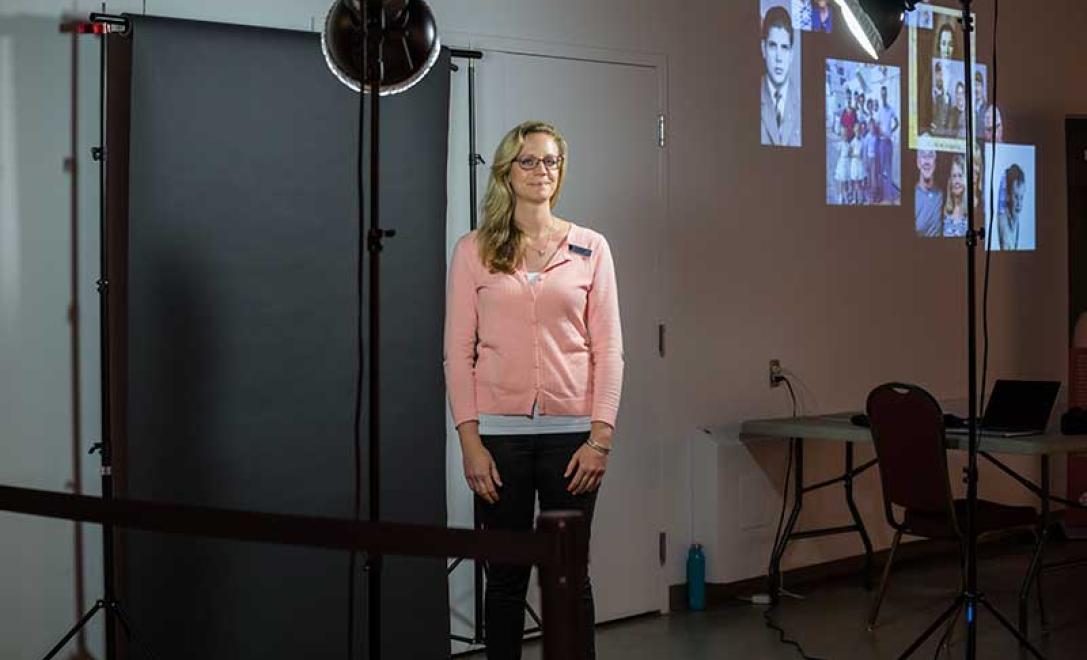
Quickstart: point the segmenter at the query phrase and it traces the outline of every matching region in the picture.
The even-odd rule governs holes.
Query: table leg
[[[804,461],[803,438],[792,438],[790,449],[793,454],[794,469],[793,500],[793,505],[786,525],[772,552],[768,578],[768,592],[774,604],[778,601],[781,581],[781,561],[785,552],[803,505],[804,486],[803,469]]]
[[[1041,459],[1041,481],[1040,485],[1041,493],[1041,518],[1034,552],[1027,572],[1022,583],[1019,595],[1019,631],[1025,638],[1029,632],[1029,599],[1030,591],[1042,567],[1044,550],[1049,531],[1050,523],[1050,460],[1048,455],[1042,454]]]
[[[844,488],[847,504],[865,549],[865,569],[863,581],[866,590],[872,590],[873,552],[872,545],[862,519],[856,506],[853,494],[854,443],[847,441],[845,449],[845,469]]]

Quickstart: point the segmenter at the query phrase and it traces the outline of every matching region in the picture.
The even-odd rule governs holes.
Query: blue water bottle
[[[705,609],[705,557],[701,544],[695,543],[690,546],[686,564],[688,588],[688,605],[690,611],[700,611]]]

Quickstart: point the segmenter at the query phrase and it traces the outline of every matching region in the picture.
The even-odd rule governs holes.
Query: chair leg
[[[880,608],[888,586],[893,559],[899,544],[902,535],[902,531],[896,531],[884,568],[882,577],[878,593],[871,609],[868,621],[868,630],[871,631],[875,628]]]

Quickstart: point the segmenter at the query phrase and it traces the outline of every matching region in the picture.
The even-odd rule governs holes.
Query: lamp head
[[[344,84],[356,92],[364,87],[367,93],[374,92],[375,82],[367,79],[365,60],[374,53],[363,53],[364,35],[367,30],[380,31],[382,64],[376,90],[382,96],[396,94],[407,90],[424,78],[439,57],[441,46],[432,12],[423,0],[334,0],[327,15],[321,42],[325,60],[333,74]],[[379,34],[372,34],[372,38],[379,38]]]
[[[878,59],[879,55],[890,47],[901,31],[906,11],[912,11],[916,6],[919,0],[836,0],[841,10],[844,19],[851,33],[869,55],[874,59]]]

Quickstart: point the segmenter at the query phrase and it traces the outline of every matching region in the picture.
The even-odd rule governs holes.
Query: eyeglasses
[[[547,170],[554,170],[558,168],[564,160],[563,156],[553,156],[549,155],[542,158],[531,156],[523,156],[514,160],[523,170],[530,171],[535,170],[541,162]]]

